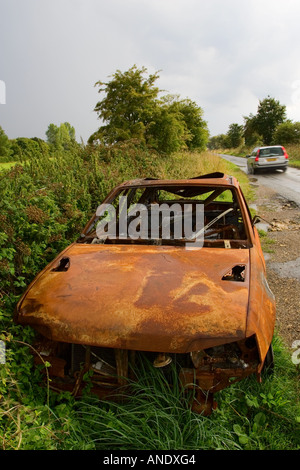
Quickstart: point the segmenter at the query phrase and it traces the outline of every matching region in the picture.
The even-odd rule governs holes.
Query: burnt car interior
[[[195,239],[201,230],[204,240],[204,246],[208,246],[227,248],[249,248],[249,241],[238,196],[234,188],[215,186],[167,186],[154,185],[148,186],[146,180],[144,186],[140,185],[125,188],[118,193],[111,203],[116,209],[115,215],[116,223],[116,237],[110,238],[103,229],[102,236],[96,230],[96,225],[102,217],[95,218],[92,224],[87,231],[78,241],[82,243],[131,244],[177,245],[182,246],[191,239],[186,237],[183,228],[186,218],[190,218]],[[121,233],[119,223],[121,211],[126,211],[127,228],[137,216],[137,207],[142,204],[148,215],[147,233],[141,231],[139,236],[134,239]],[[161,213],[159,221],[159,230],[155,238],[150,229],[150,223],[151,211],[155,205],[166,208]],[[203,210],[203,226],[197,233],[196,218],[197,206]],[[176,237],[174,233],[174,225],[177,217],[181,217],[182,223],[182,237]],[[170,233],[164,236],[163,226],[170,226]],[[125,197],[127,204],[125,210],[120,202]],[[171,211],[175,205],[178,209],[178,216]],[[189,207],[189,211],[185,211],[185,207]]]

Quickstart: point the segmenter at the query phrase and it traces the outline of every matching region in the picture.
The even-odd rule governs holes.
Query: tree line
[[[174,152],[183,150],[202,151],[206,149],[209,138],[207,122],[203,119],[203,109],[190,99],[181,99],[179,95],[165,94],[156,86],[156,82],[159,77],[158,71],[150,75],[145,67],[139,68],[135,65],[125,72],[117,70],[107,82],[99,81],[95,84],[101,97],[94,109],[101,123],[100,127],[88,138],[87,146],[110,146],[121,142],[132,141],[139,145],[162,154],[170,154]],[[10,141],[1,127],[0,129],[0,161],[18,160],[27,157],[36,152],[49,152],[67,150],[76,144],[75,129],[66,121],[59,126],[51,123],[46,132],[46,142],[37,138],[18,138]]]
[[[273,97],[268,96],[259,102],[256,115],[243,116],[244,124],[242,125],[235,123],[230,124],[227,133],[214,136],[210,138],[208,146],[210,149],[227,148],[236,148],[244,145],[247,147],[258,145],[271,145],[280,144],[284,145],[291,144],[300,144],[300,122],[294,122],[287,118],[286,111],[286,107]]]
[[[74,127],[67,122],[65,122],[58,126],[51,123],[45,133],[47,138],[46,140],[36,137],[29,138],[25,137],[20,137],[10,140],[0,125],[0,162],[19,161],[21,162],[42,155],[51,155],[59,151],[71,150],[74,146],[78,147],[79,145],[76,140]]]
[[[118,70],[105,82],[99,79],[95,84],[101,97],[94,109],[98,116],[101,125],[88,139],[87,146],[110,146],[129,141],[163,155],[185,150],[201,152],[206,149],[235,148],[245,145],[247,147],[258,145],[285,144],[300,144],[300,122],[293,122],[286,117],[286,106],[269,96],[259,102],[256,115],[243,116],[244,123],[242,125],[235,123],[230,124],[227,133],[210,137],[207,123],[204,119],[202,108],[189,98],[181,99],[179,95],[165,94],[155,85],[160,73],[149,74],[145,67],[139,68],[135,65],[125,72]],[[23,160],[42,153],[51,155],[57,152],[69,150],[80,145],[76,140],[74,127],[66,121],[58,126],[52,123],[48,127],[45,140],[38,138],[25,138],[9,139],[0,126],[0,161]]]

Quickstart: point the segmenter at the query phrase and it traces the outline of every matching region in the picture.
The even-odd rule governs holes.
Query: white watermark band
[[[128,209],[128,202],[126,196],[121,196],[117,209],[111,204],[103,204],[98,207],[96,213],[97,217],[102,218],[97,224],[96,231],[98,239],[125,239],[129,238],[133,240],[144,239],[153,240],[157,240],[161,238],[164,240],[184,240],[186,248],[200,248],[203,246],[205,229],[204,224],[204,205],[198,203],[194,209],[192,204],[186,203],[182,205],[178,203],[166,204],[168,203],[144,205],[139,203],[135,204]]]
[[[4,81],[2,80],[0,80],[0,104],[6,104],[6,86]]]

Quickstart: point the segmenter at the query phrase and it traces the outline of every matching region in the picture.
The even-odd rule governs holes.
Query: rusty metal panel
[[[250,250],[251,273],[251,277],[249,289],[249,306],[247,320],[247,336],[254,334],[256,335],[261,362],[260,369],[262,368],[264,360],[269,349],[273,337],[275,324],[276,310],[276,305],[274,296],[268,285],[264,265],[264,261],[260,255],[260,251],[255,248]]]
[[[55,268],[59,263],[59,258],[46,269],[33,284],[18,306],[18,322],[26,324],[31,324],[54,340],[137,350],[173,352],[187,352],[245,336],[249,280],[247,266],[245,282],[228,282],[221,279],[237,262],[249,266],[249,250],[203,248],[194,252],[177,247],[139,246],[117,246],[75,244],[63,253],[69,258],[70,264],[68,271],[56,272]]]

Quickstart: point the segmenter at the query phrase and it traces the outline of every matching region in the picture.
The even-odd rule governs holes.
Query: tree
[[[51,123],[51,125],[50,123],[46,132],[47,142],[52,146],[57,148],[58,147],[58,143],[59,137],[58,139],[59,129],[55,124]]]
[[[291,144],[296,144],[300,143],[300,122],[293,122],[289,120],[278,126],[273,136],[273,143],[276,144],[276,143],[284,145]]]
[[[179,119],[184,123],[186,130],[186,144],[189,150],[204,150],[207,146],[209,135],[207,124],[203,118],[203,110],[194,102],[189,99],[179,100],[178,96],[170,106],[170,108],[176,110]]]
[[[41,139],[34,137],[35,138],[18,137],[18,138],[11,140],[11,146],[14,160],[23,161],[28,160],[32,158],[39,158],[43,154],[48,154],[49,148],[47,143]]]
[[[229,144],[228,137],[226,134],[218,134],[218,135],[211,137],[208,143],[208,148],[212,150],[220,149],[224,149],[229,148]]]
[[[74,127],[67,122],[60,124],[59,127],[52,123],[48,127],[47,132],[46,130],[47,141],[52,147],[53,149],[58,150],[68,150],[71,145],[75,143],[75,131]]]
[[[92,137],[89,141],[97,139],[106,144],[110,144],[131,139],[137,139],[145,142],[145,133],[151,124],[153,115],[156,107],[156,99],[160,90],[153,85],[158,77],[158,73],[152,74],[146,79],[143,75],[147,72],[147,68],[138,69],[135,65],[127,71],[123,73],[117,70],[110,81],[106,83],[101,81],[96,82],[95,86],[99,87],[98,93],[105,93],[104,98],[96,104],[94,110],[97,112],[98,116],[104,123]]]
[[[99,93],[105,93],[103,99],[96,104],[95,110],[104,124],[91,136],[87,142],[91,143],[100,142],[104,144],[112,144],[122,141],[134,139],[161,152],[170,153],[182,149],[204,148],[208,139],[208,131],[206,123],[202,118],[203,110],[190,100],[180,100],[174,95],[158,96],[161,90],[154,85],[159,76],[157,72],[145,77],[147,69],[134,66],[127,71],[123,73],[118,70],[107,83],[99,81],[94,85],[99,87]]]
[[[152,120],[145,134],[146,145],[160,152],[168,154],[187,148],[186,144],[187,134],[185,123],[182,119],[178,117],[178,113],[167,104],[156,107],[152,116]]]
[[[244,133],[245,145],[248,146],[255,146],[262,145],[263,143],[263,137],[257,133],[255,126],[255,117],[252,113],[248,116],[244,116]]]
[[[259,103],[257,114],[255,120],[255,125],[257,132],[263,136],[266,145],[270,145],[272,142],[273,135],[278,125],[282,123],[286,120],[286,106],[281,104],[273,98],[269,96],[261,101]]]
[[[2,161],[6,161],[9,160],[12,152],[11,147],[10,141],[4,130],[3,130],[1,126],[0,127],[0,157]]]
[[[42,139],[37,137],[33,137],[32,140],[38,143],[39,147],[42,154],[47,155],[49,154],[49,144]]]
[[[255,133],[259,136],[261,136],[265,145],[270,145],[273,139],[273,135],[278,125],[282,124],[286,119],[286,106],[280,104],[280,102],[269,96],[263,100],[259,101],[257,113],[254,117],[252,114],[247,118],[245,118],[246,122],[246,129],[247,133],[246,142],[251,140],[251,135]]]
[[[229,129],[227,133],[228,140],[228,144],[230,148],[236,148],[240,146],[242,144],[243,140],[244,127],[243,126],[236,123],[232,123],[231,125],[230,123]]]

